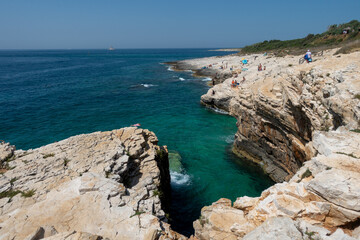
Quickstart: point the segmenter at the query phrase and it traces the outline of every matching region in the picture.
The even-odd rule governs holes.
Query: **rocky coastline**
[[[245,56],[234,55],[198,59],[169,63],[177,71],[191,70],[196,75],[213,77],[213,86],[201,99],[201,104],[226,111],[238,120],[233,151],[256,163],[278,183],[262,192],[261,196],[253,198],[245,196],[240,197],[234,202],[224,198],[202,209],[200,218],[194,222],[195,233],[191,240],[279,239],[326,240],[337,239],[352,240],[360,238],[360,52],[334,56],[335,50],[327,50],[323,56],[314,57],[313,64],[298,64],[299,56],[278,57],[258,54]],[[9,143],[0,142],[0,239],[48,239],[143,239],[147,240],[188,239],[170,228],[167,213],[170,201],[170,178],[167,146],[159,146],[155,134],[147,130],[130,127],[111,131],[79,135],[35,149],[18,150]],[[259,63],[266,66],[266,70],[258,71]],[[247,66],[241,63],[243,58],[249,59]],[[234,79],[240,84],[231,86]]]
[[[0,148],[1,171],[0,180],[0,239],[130,239],[186,239],[181,235],[172,231],[168,223],[166,212],[169,206],[170,188],[170,178],[167,146],[158,146],[155,134],[147,130],[131,127],[107,132],[98,132],[76,136],[35,149],[25,150],[15,150],[15,146],[2,142]]]
[[[334,55],[336,49],[327,51],[321,56],[315,56],[312,64],[299,64],[300,56],[279,57],[257,54],[242,56],[236,55],[180,61],[175,69],[190,69],[196,73],[196,69],[209,76],[226,76],[218,82],[201,98],[201,103],[208,107],[222,109],[237,119],[238,130],[236,134],[233,151],[257,163],[277,184],[264,191],[259,198],[240,197],[233,203],[227,199],[222,199],[203,209],[200,219],[194,222],[195,236],[199,239],[360,239],[360,212],[357,204],[360,200],[359,186],[360,178],[360,80],[360,52]],[[266,70],[258,71],[259,64],[266,66]],[[245,65],[241,63],[245,57],[249,62]],[[232,86],[234,79],[241,84]],[[283,226],[278,230],[279,225]]]

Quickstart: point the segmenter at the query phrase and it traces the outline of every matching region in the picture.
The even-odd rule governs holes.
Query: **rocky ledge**
[[[298,240],[333,240],[337,239],[350,240],[360,239],[360,133],[349,132],[341,127],[338,131],[325,132],[315,132],[313,143],[319,154],[305,163],[289,182],[278,183],[262,192],[261,196],[256,198],[240,197],[233,203],[228,199],[222,199],[202,209],[200,219],[194,222],[195,236],[199,239],[211,239],[215,240],[228,239],[261,240],[265,239]]]
[[[32,239],[135,239],[183,239],[184,237],[171,230],[164,211],[168,208],[170,189],[170,181],[168,155],[166,147],[157,146],[157,137],[151,131],[135,128],[126,128],[107,132],[98,132],[71,137],[65,140],[28,151],[17,150],[8,143],[0,143],[1,174],[0,179],[0,239]]]
[[[344,55],[333,56],[335,49],[324,53],[322,57],[314,57],[314,63],[299,65],[298,61],[301,56],[276,57],[257,55],[246,56],[250,63],[241,67],[241,56],[230,56],[223,58],[207,59],[208,63],[215,60],[219,62],[218,66],[223,62],[232,67],[241,71],[237,76],[232,76],[214,87],[201,97],[201,102],[208,106],[225,110],[237,119],[238,130],[235,137],[234,152],[243,155],[261,165],[273,180],[277,182],[288,180],[297,172],[304,162],[312,158],[316,153],[312,146],[313,135],[316,130],[326,131],[333,130],[346,125],[348,129],[358,129],[360,118],[360,52]],[[241,84],[235,88],[231,87],[231,83],[234,79]],[[266,71],[258,71],[257,67],[260,63],[266,67]],[[230,71],[229,69],[219,70],[222,74]]]
[[[219,75],[230,76],[201,96],[201,101],[205,106],[224,110],[237,119],[238,130],[235,137],[234,152],[258,163],[273,180],[279,183],[266,190],[258,198],[240,197],[233,203],[228,199],[222,199],[202,209],[200,219],[194,222],[195,234],[194,239],[280,239],[360,239],[360,125],[360,52],[343,55],[334,55],[336,49],[327,51],[321,56],[315,56],[312,64],[299,64],[299,59],[303,56],[294,56],[278,57],[266,55],[230,56],[188,60],[178,63],[181,66],[192,65],[191,69],[210,68]],[[259,63],[267,69],[258,72]],[[245,65],[240,64],[243,57],[249,62]],[[234,79],[240,84],[235,87],[231,86]]]

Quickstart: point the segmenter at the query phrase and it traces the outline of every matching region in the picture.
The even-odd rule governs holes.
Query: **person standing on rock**
[[[305,53],[305,57],[304,57],[307,62],[308,63],[312,61],[311,57],[311,53],[310,50],[307,50],[306,55]]]

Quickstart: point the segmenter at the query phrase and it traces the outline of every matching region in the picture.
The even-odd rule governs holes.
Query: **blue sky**
[[[278,39],[282,40],[303,37],[310,33],[321,33],[331,24],[347,22],[354,19],[360,20],[360,0],[304,0],[300,1],[290,0],[262,0],[248,1],[236,0],[223,1],[183,0],[178,1],[170,0],[68,0],[0,0],[0,49],[48,49],[107,48],[111,46],[118,48],[198,48],[241,47],[245,45],[265,40]]]

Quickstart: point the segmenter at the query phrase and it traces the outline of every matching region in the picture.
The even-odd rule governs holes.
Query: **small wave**
[[[142,86],[146,88],[153,87],[157,85],[149,84],[139,84]]]
[[[170,71],[174,71],[172,67],[168,67],[168,69],[166,70]]]
[[[211,81],[213,79],[208,77],[206,78],[205,78],[201,81]]]
[[[184,70],[185,72],[189,72],[193,73],[193,71],[191,70]]]
[[[129,88],[136,88],[134,89],[139,88],[148,88],[153,87],[158,85],[149,84],[146,83],[142,84],[133,85]]]
[[[230,114],[226,111],[221,109],[215,108],[208,108],[211,110],[215,112],[221,114],[228,115]]]
[[[181,173],[173,171],[170,171],[171,181],[172,184],[177,185],[189,185],[190,183],[190,176],[186,174]]]
[[[180,77],[179,80],[184,81],[185,81],[185,79]]]

